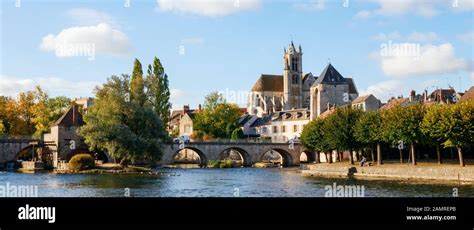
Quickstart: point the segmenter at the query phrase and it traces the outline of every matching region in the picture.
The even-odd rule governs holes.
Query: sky
[[[71,1],[61,0],[34,1],[22,0],[3,0],[0,6],[1,29],[0,34],[0,94],[15,97],[20,92],[33,89],[38,84],[51,96],[67,96],[73,98],[94,96],[94,87],[103,84],[112,75],[131,74],[134,59],[138,58],[144,67],[144,72],[155,56],[161,60],[170,81],[171,99],[174,108],[180,108],[184,105],[195,107],[204,101],[205,94],[218,90],[230,101],[245,107],[247,100],[246,95],[261,74],[283,74],[283,50],[292,41],[303,49],[303,72],[318,76],[329,62],[344,76],[353,78],[360,95],[373,94],[384,102],[392,96],[408,95],[412,89],[418,92],[451,86],[462,93],[474,84],[474,13],[474,0],[314,0],[300,1],[278,0],[160,0],[156,1],[134,0],[75,0]]]

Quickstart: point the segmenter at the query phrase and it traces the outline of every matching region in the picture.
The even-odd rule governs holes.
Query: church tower
[[[288,52],[285,48],[284,51],[284,61],[283,84],[284,88],[283,89],[284,92],[283,99],[284,110],[289,110],[295,108],[302,108],[303,104],[302,91],[302,50],[300,45],[297,50],[292,41],[288,48]]]

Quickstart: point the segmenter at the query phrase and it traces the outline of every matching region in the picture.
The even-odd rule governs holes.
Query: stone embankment
[[[438,165],[434,164],[413,166],[406,164],[385,164],[381,166],[367,166],[361,167],[357,165],[350,165],[345,162],[343,163],[329,164],[319,163],[321,164],[302,165],[301,170],[302,174],[312,176],[335,177],[339,177],[372,178],[382,178],[400,180],[431,180],[453,182],[463,182],[474,183],[474,167],[460,167],[456,165]]]

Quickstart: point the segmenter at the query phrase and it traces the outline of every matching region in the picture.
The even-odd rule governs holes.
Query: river
[[[6,172],[0,172],[0,185],[35,185],[38,189],[38,196],[43,197],[122,197],[128,193],[133,197],[231,197],[235,196],[246,197],[325,197],[326,186],[339,185],[357,185],[364,186],[364,197],[451,197],[453,193],[453,188],[457,188],[459,196],[469,196],[474,197],[474,187],[465,185],[446,185],[423,182],[416,183],[404,181],[340,179],[317,178],[302,176],[296,168],[232,168],[230,169],[157,169],[158,175],[131,175],[109,174],[71,174],[37,173],[33,174]]]

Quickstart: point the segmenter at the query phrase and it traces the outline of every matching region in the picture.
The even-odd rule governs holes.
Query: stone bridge
[[[244,166],[250,166],[257,162],[261,161],[266,152],[272,151],[276,151],[282,158],[284,166],[300,165],[300,158],[301,154],[306,154],[308,161],[315,161],[315,154],[307,150],[301,145],[297,143],[291,145],[287,143],[256,143],[222,142],[190,142],[181,145],[177,143],[173,144],[163,144],[163,154],[162,159],[157,163],[162,165],[169,164],[173,164],[175,161],[175,157],[181,150],[185,149],[192,150],[198,154],[202,165],[206,166],[209,160],[222,160],[228,150],[233,150],[240,155]],[[46,145],[39,140],[25,139],[0,139],[0,164],[17,160],[19,152],[27,148],[31,148],[32,145]]]
[[[16,160],[17,154],[24,149],[29,147],[32,144],[37,144],[39,140],[23,139],[0,139],[0,164]]]
[[[185,143],[180,146],[180,144],[164,144],[164,152],[161,161],[158,163],[164,165],[174,163],[175,156],[183,149],[188,149],[192,150],[198,154],[202,165],[207,165],[208,160],[220,160],[228,150],[234,150],[240,154],[244,166],[250,166],[257,162],[261,161],[265,153],[273,150],[281,156],[283,160],[283,165],[287,166],[300,165],[300,158],[301,154],[306,154],[308,161],[315,161],[315,154],[306,150],[302,145],[296,143],[292,145],[285,143],[236,143],[228,142],[230,143],[216,142],[191,142],[189,143]]]

